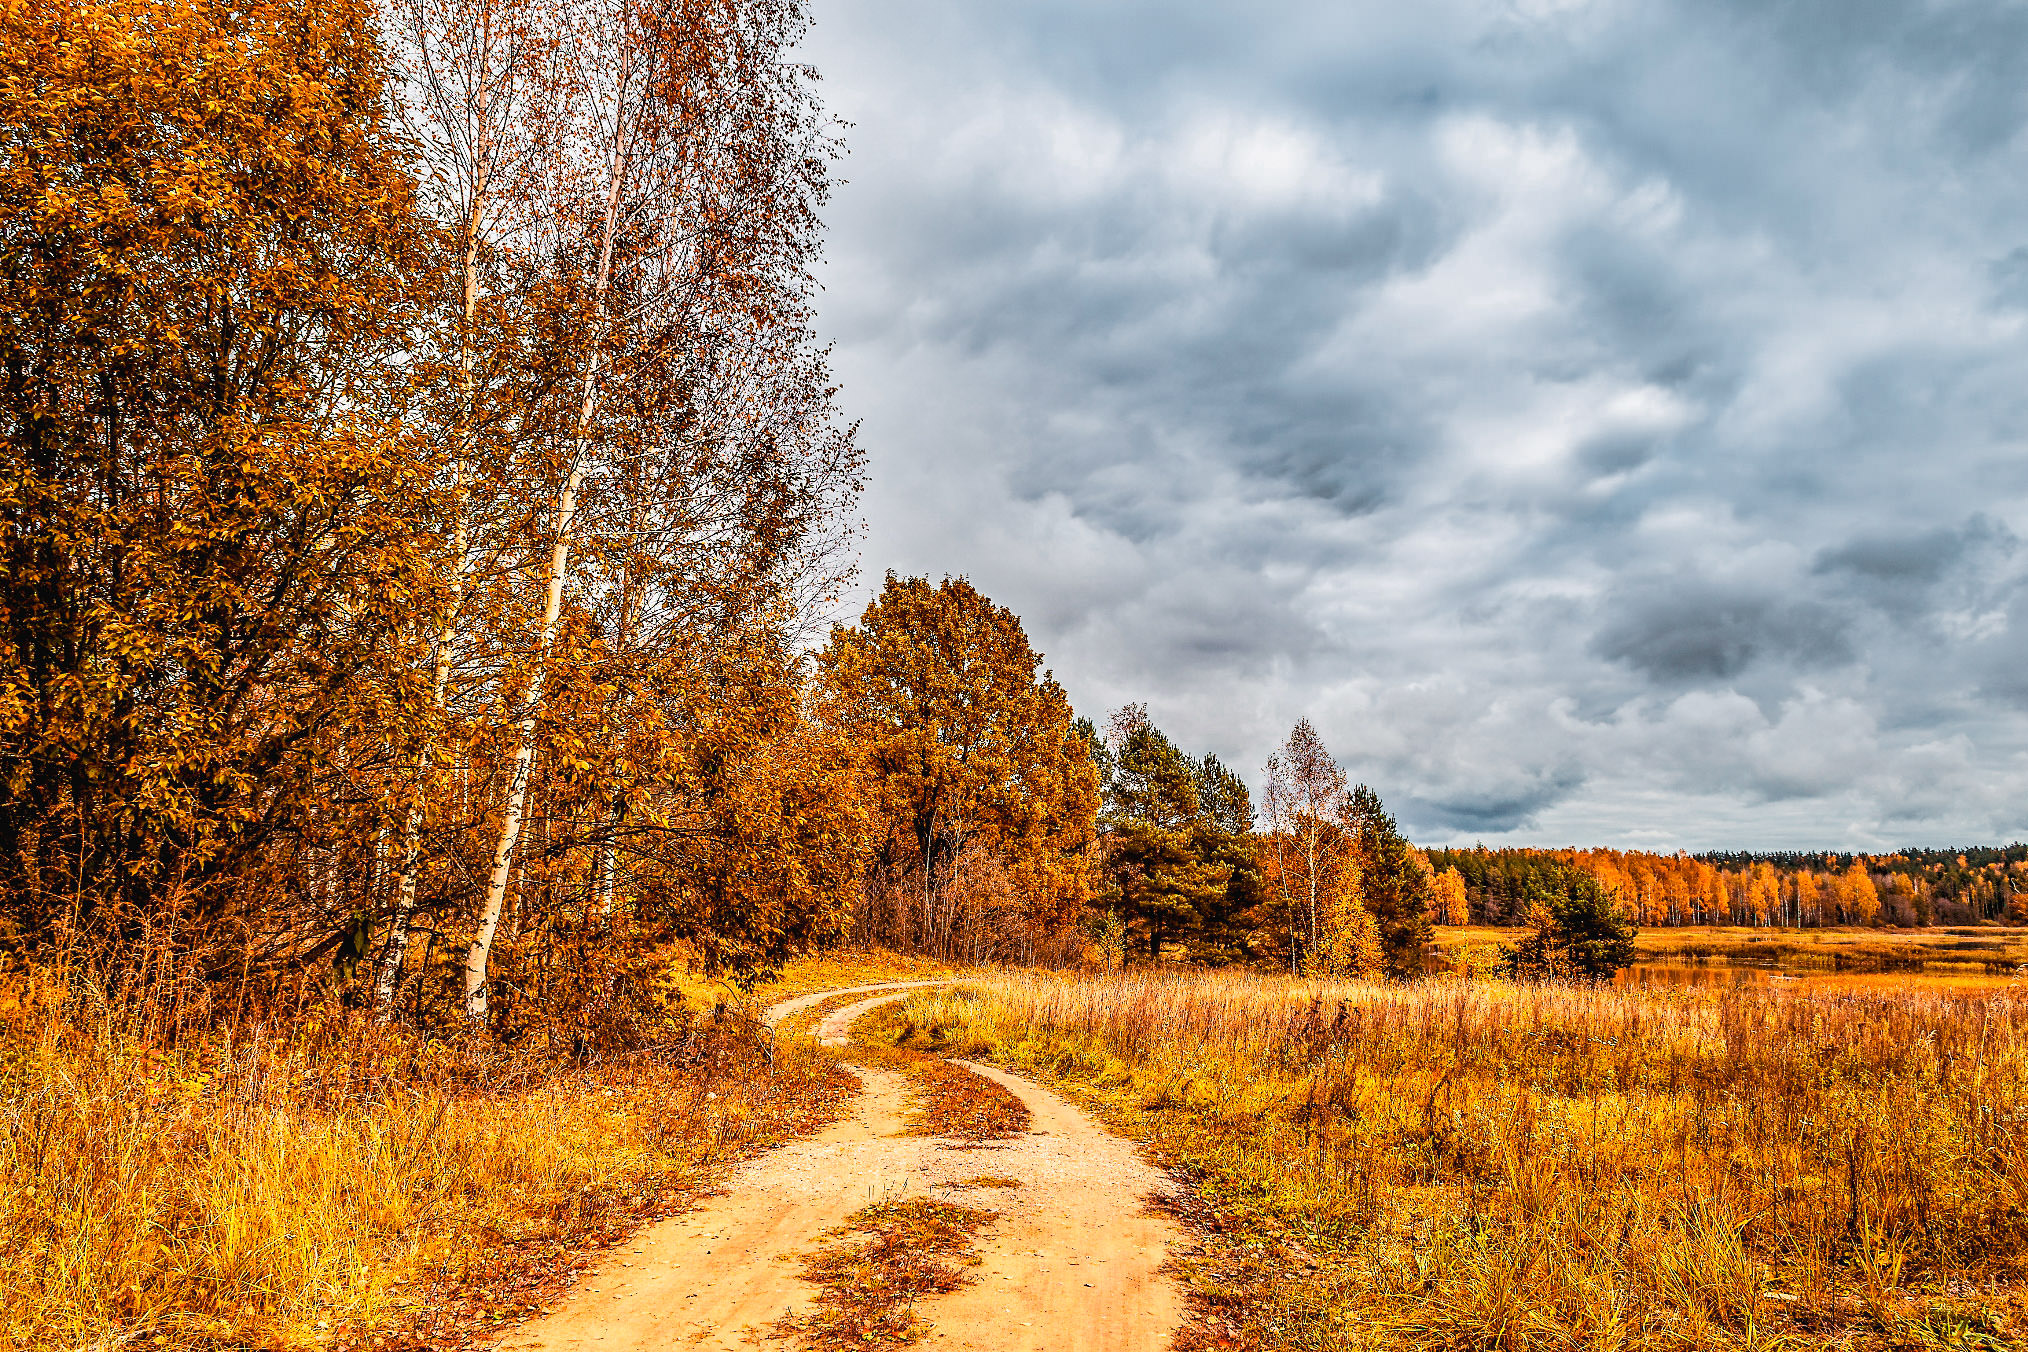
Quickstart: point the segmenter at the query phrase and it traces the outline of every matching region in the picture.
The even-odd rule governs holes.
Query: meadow
[[[336,1007],[306,1019],[210,1023],[182,1032],[162,999],[111,1000],[87,982],[60,983],[19,974],[0,984],[0,1350],[83,1349],[377,1348],[380,1352],[485,1344],[489,1332],[542,1308],[603,1248],[651,1217],[682,1209],[740,1159],[830,1121],[855,1086],[808,1043],[776,1042],[757,1019],[759,1000],[717,983],[691,982],[657,1038],[618,1056],[418,1034]],[[842,955],[793,965],[779,984],[784,993],[934,970],[922,961]]]
[[[1821,993],[1801,989],[1585,988],[1454,980],[1383,986],[1216,973],[1132,972],[1109,976],[1004,975],[960,990],[915,994],[904,1007],[904,1041],[1020,1067],[1080,1098],[1196,1182],[1203,1245],[1179,1262],[1199,1314],[1184,1347],[1695,1348],[2019,1346],[2028,1317],[2028,991]]]
[[[2028,1291],[2028,982],[1974,992],[1904,980],[1889,990],[1821,990],[1803,984],[1593,988],[1445,978],[1390,986],[1172,968],[1115,974],[971,973],[962,987],[918,992],[863,1022],[855,1056],[909,1073],[938,1122],[953,1120],[962,1077],[926,1053],[983,1057],[1029,1072],[1084,1103],[1195,1184],[1179,1204],[1198,1239],[1176,1262],[1197,1311],[1179,1348],[1995,1348],[2023,1346]],[[427,1038],[340,1010],[282,1026],[222,1023],[179,1036],[156,1005],[109,1002],[86,986],[13,983],[0,1008],[0,1348],[462,1347],[547,1304],[602,1247],[714,1186],[730,1163],[829,1121],[851,1088],[804,1040],[769,1037],[753,1015],[761,1000],[939,971],[920,961],[845,955],[800,962],[755,997],[699,983],[655,1042],[618,1056]]]
[[[1806,977],[1832,973],[1853,974],[2011,977],[2028,965],[2028,929],[1986,925],[1911,929],[1864,927],[1784,928],[1729,926],[1656,927],[1643,930],[1635,938],[1637,963],[1647,965],[1694,965],[1774,971],[1786,976]],[[1438,958],[1452,964],[1471,954],[1485,959],[1501,944],[1512,944],[1526,931],[1489,926],[1439,926],[1435,931]]]

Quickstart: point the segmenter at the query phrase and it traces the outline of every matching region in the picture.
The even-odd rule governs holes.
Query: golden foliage
[[[9,133],[0,282],[0,410],[7,422],[0,511],[0,877],[6,933],[50,961],[82,960],[122,979],[229,986],[234,1010],[313,1002],[323,993],[426,1023],[472,1015],[507,1037],[536,1025],[585,1046],[633,1036],[658,1016],[654,974],[675,954],[750,976],[837,932],[859,887],[865,812],[838,737],[806,719],[798,632],[841,576],[838,520],[858,488],[861,463],[808,326],[809,266],[833,148],[792,49],[805,25],[801,6],[430,0],[398,7],[55,0],[0,15],[0,121]]]
[[[1017,618],[961,579],[898,578],[892,572],[856,627],[836,627],[819,659],[820,717],[854,747],[874,806],[874,865],[889,938],[949,955],[977,956],[1011,939],[1033,956],[1036,942],[1063,933],[1078,916],[1091,892],[1097,774],[1062,689],[1041,666]],[[954,875],[969,856],[976,882],[1019,905],[1011,935],[984,931],[978,908],[961,908]],[[983,852],[1005,876],[1005,889],[991,888],[986,860],[967,851]]]

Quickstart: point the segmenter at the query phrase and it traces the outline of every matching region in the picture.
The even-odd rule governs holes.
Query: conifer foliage
[[[1341,802],[1340,823],[1358,870],[1360,903],[1373,918],[1386,972],[1397,977],[1421,974],[1431,934],[1435,886],[1428,860],[1401,835],[1391,814],[1387,813],[1377,793],[1361,783]]]
[[[1618,895],[1581,870],[1569,869],[1561,887],[1544,887],[1531,904],[1531,930],[1517,945],[1502,948],[1507,969],[1516,975],[1535,980],[1605,981],[1633,962],[1635,930]]]
[[[1177,942],[1187,956],[1209,960],[1228,959],[1245,953],[1244,916],[1254,903],[1259,881],[1254,858],[1253,809],[1245,783],[1213,756],[1191,759],[1151,722],[1144,705],[1131,705],[1113,713],[1105,740],[1095,747],[1103,772],[1103,807],[1100,814],[1104,884],[1100,905],[1117,911],[1149,958],[1161,958],[1166,943]]]

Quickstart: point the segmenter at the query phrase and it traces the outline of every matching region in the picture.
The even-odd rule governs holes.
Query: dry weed
[[[863,1209],[825,1237],[845,1241],[820,1248],[802,1259],[803,1276],[820,1288],[814,1313],[778,1320],[770,1329],[772,1337],[795,1340],[806,1352],[832,1352],[847,1348],[895,1348],[915,1343],[926,1329],[914,1305],[923,1296],[946,1293],[970,1284],[971,1278],[961,1269],[979,1263],[972,1237],[998,1218],[996,1212],[923,1198],[881,1202]]]
[[[1230,974],[1148,974],[1085,978],[1007,975],[964,990],[917,994],[895,1015],[943,1039],[1046,1074],[1194,1176],[1215,1226],[1184,1274],[1201,1293],[1200,1345],[1262,1347],[1381,1345],[1457,1348],[1771,1347],[1789,1343],[1912,1346],[1941,1329],[1976,1339],[2019,1338],[2028,1317],[2028,997],[1529,987],[1500,983],[1314,984]],[[1319,1265],[1276,1262],[1293,1245]]]

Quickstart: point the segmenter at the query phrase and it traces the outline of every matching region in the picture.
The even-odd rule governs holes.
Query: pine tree
[[[1619,897],[1582,868],[1562,865],[1559,876],[1544,875],[1530,899],[1531,932],[1517,945],[1504,950],[1508,969],[1521,978],[1541,980],[1605,980],[1634,960],[1634,928]]]
[[[1358,897],[1377,925],[1386,973],[1400,978],[1423,973],[1430,939],[1433,892],[1428,864],[1398,830],[1394,818],[1386,812],[1377,793],[1362,783],[1344,798],[1338,814],[1359,872]]]
[[[1165,940],[1200,934],[1222,895],[1231,870],[1203,856],[1203,808],[1191,762],[1151,723],[1134,728],[1116,750],[1113,780],[1101,818],[1106,876],[1130,923],[1151,959],[1160,957]]]

